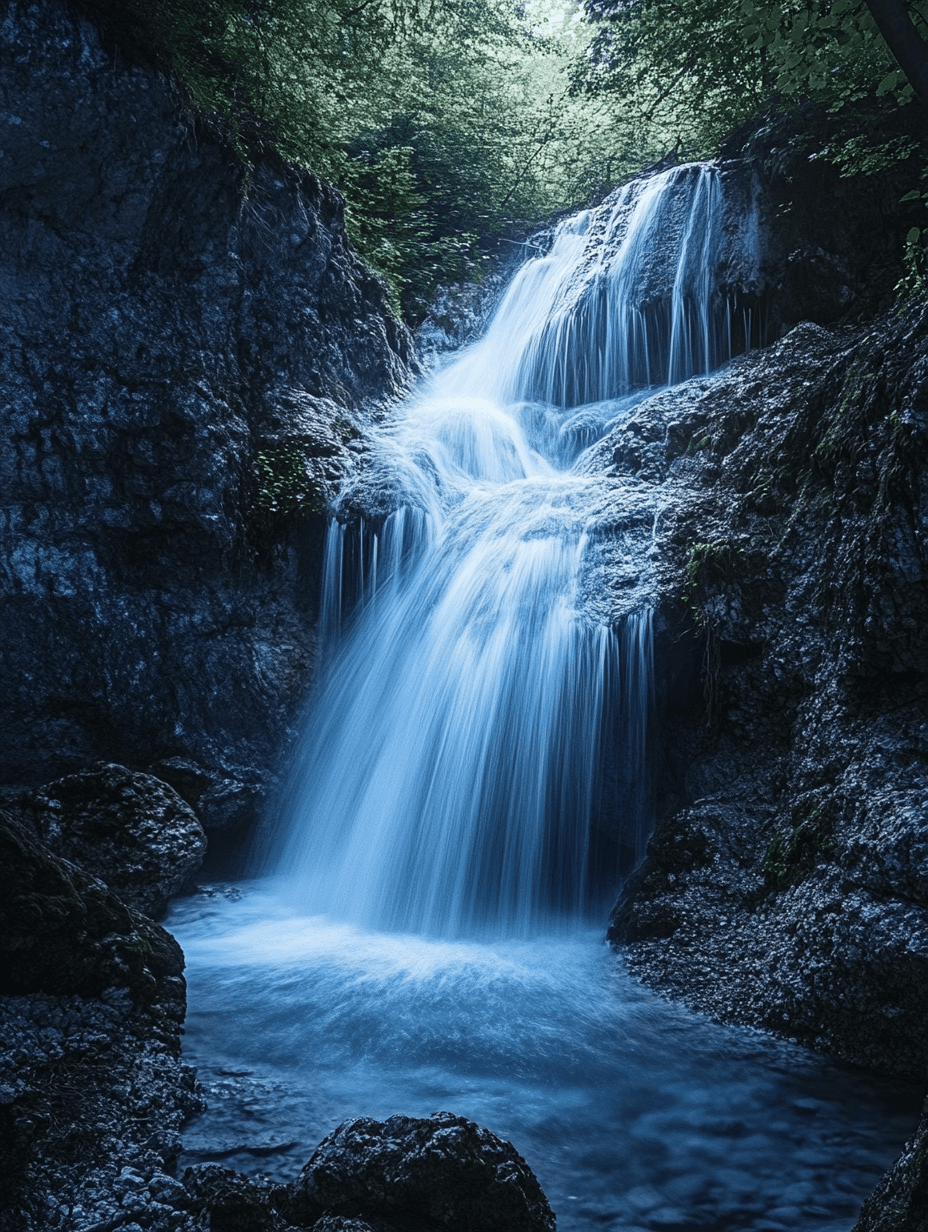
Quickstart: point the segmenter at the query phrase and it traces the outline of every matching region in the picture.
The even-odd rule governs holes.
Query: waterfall
[[[621,868],[639,854],[648,824],[647,737],[651,699],[651,614],[633,611],[614,629],[594,621],[584,609],[580,580],[591,543],[588,509],[602,480],[572,469],[577,455],[651,387],[711,369],[731,352],[731,310],[714,291],[712,275],[720,209],[718,175],[711,165],[689,165],[626,186],[597,210],[578,213],[555,228],[547,252],[529,258],[516,273],[483,337],[411,397],[377,440],[375,464],[396,484],[398,507],[380,522],[329,526],[322,617],[325,656],[284,807],[284,824],[273,864],[305,908],[367,927],[448,936],[488,931],[521,936],[601,910]]]

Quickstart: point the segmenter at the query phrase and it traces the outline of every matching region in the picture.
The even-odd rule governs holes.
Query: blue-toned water
[[[712,285],[721,196],[714,168],[692,165],[631,186],[603,208],[561,223],[546,255],[527,261],[515,276],[483,338],[409,397],[373,443],[370,462],[330,527],[323,601],[324,658],[277,824],[257,862],[263,876],[232,889],[179,901],[168,921],[188,955],[188,1058],[200,1067],[212,1108],[186,1135],[188,1158],[227,1158],[239,1166],[292,1177],[320,1138],[348,1116],[453,1110],[512,1140],[536,1171],[565,1229],[844,1229],[909,1130],[913,1111],[901,1092],[759,1035],[716,1028],[634,985],[603,941],[606,914],[622,874],[640,853],[650,820],[648,741],[651,694],[651,615],[646,600],[604,623],[589,581],[599,547],[593,511],[615,499],[581,454],[653,386],[707,370],[728,357],[733,344],[733,312]],[[387,483],[387,516],[345,525],[349,509],[365,508],[365,485]]]

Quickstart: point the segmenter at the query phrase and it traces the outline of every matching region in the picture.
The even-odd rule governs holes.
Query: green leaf
[[[906,243],[911,246],[917,243],[921,235],[921,228],[917,227],[913,227],[909,231],[906,238]]]
[[[900,198],[900,203],[915,200],[919,200],[922,198],[922,194],[920,190],[915,189],[910,191]]]

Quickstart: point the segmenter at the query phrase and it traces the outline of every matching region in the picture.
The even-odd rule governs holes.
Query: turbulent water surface
[[[844,1228],[912,1123],[903,1093],[764,1037],[714,1027],[634,986],[602,943],[605,912],[647,832],[651,619],[646,600],[604,624],[586,592],[605,480],[583,467],[582,453],[650,388],[711,369],[753,333],[711,283],[722,205],[716,172],[692,165],[629,186],[602,208],[561,223],[547,251],[521,266],[483,338],[410,397],[375,443],[373,462],[350,501],[365,505],[364,484],[386,487],[387,518],[330,526],[322,619],[327,649],[277,829],[260,862],[261,878],[179,902],[168,922],[187,954],[189,985],[187,1057],[200,1067],[212,1108],[187,1134],[187,1153],[291,1177],[319,1139],[347,1116],[457,1111],[511,1140],[534,1167],[565,1228]]]
[[[750,1032],[716,1027],[632,983],[602,943],[602,929],[527,941],[456,942],[380,933],[292,913],[265,885],[244,884],[242,899],[200,896],[179,902],[169,922],[188,955],[189,1007],[185,1053],[205,1085],[211,1109],[185,1133],[186,1164],[216,1158],[243,1170],[291,1180],[323,1136],[348,1116],[424,1115],[446,1109],[471,1118],[513,1142],[535,1170],[557,1214],[561,1232],[590,1229],[849,1229],[861,1202],[914,1126],[917,1109],[902,1087],[834,1066],[801,1048]]]

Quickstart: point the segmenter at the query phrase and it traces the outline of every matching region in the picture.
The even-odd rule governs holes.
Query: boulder
[[[51,782],[32,795],[29,801],[41,839],[56,853],[77,864],[101,880],[132,908],[154,918],[162,914],[170,898],[179,892],[201,864],[206,850],[206,837],[196,815],[172,788],[151,775],[133,772],[113,763]]]
[[[130,990],[134,1004],[145,1005],[155,1000],[172,1007],[171,1014],[178,1025],[184,1017],[183,953],[174,938],[162,928],[129,908],[108,888],[85,871],[56,856],[41,844],[22,822],[8,813],[0,813],[0,994],[13,995],[32,993],[93,997],[115,988]]]
[[[512,1145],[472,1122],[448,1112],[438,1112],[425,1119],[396,1115],[383,1122],[364,1117],[347,1121],[321,1143],[293,1186],[288,1215],[307,1225],[324,1214],[386,1221],[398,1229],[441,1229],[450,1232],[553,1232],[556,1219],[534,1174]]]

